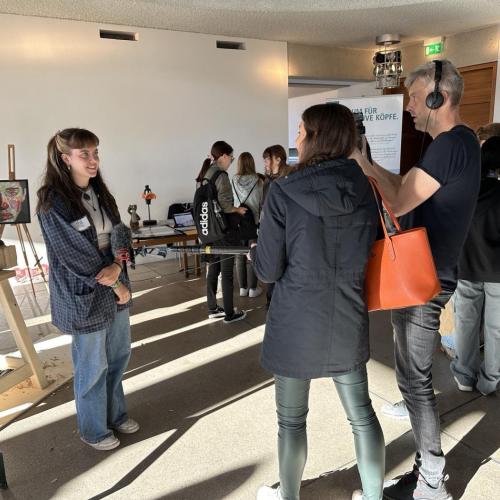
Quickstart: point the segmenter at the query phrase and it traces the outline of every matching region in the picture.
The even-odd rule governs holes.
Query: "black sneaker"
[[[217,308],[212,310],[209,310],[208,313],[208,318],[210,319],[223,317],[225,316],[225,312],[223,308],[221,306],[217,306]]]
[[[236,322],[240,320],[243,320],[246,316],[246,312],[244,311],[236,311],[231,315],[225,315],[223,322],[227,324],[227,323],[231,323]]]

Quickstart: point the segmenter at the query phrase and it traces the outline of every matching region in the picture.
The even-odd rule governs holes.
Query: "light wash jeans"
[[[385,447],[383,433],[369,398],[366,366],[360,370],[333,377],[336,389],[352,428],[359,471],[362,483],[364,500],[381,500],[385,468]],[[278,440],[280,491],[284,500],[298,500],[301,480],[307,457],[307,443],[306,422],[308,407],[310,380],[283,377],[275,375],[275,391],[279,431]]]
[[[453,374],[461,384],[475,387],[484,394],[489,394],[496,391],[500,381],[500,283],[459,280],[455,295],[455,345],[456,359],[451,362],[451,370]],[[482,324],[484,329],[484,360],[481,362],[480,351],[480,334]]]
[[[89,334],[74,335],[72,339],[72,354],[74,369],[74,389],[79,433],[84,440],[90,443],[96,443],[104,439],[112,434],[112,428],[120,425],[127,420],[126,404],[122,386],[122,378],[129,361],[131,349],[129,311],[126,309],[116,313],[115,317],[109,328]]]
[[[415,463],[420,473],[429,485],[436,487],[444,475],[445,458],[441,448],[439,415],[432,383],[432,361],[433,355],[440,341],[439,329],[441,312],[452,295],[452,291],[443,290],[440,294],[424,305],[400,309],[392,311],[392,323],[394,331],[396,371],[397,382],[408,409],[416,446],[416,456]]]

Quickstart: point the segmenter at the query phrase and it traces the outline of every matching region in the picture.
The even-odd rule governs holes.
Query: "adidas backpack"
[[[195,192],[193,204],[193,215],[199,238],[202,244],[206,245],[222,239],[225,235],[227,228],[225,217],[218,201],[217,190],[215,182],[219,175],[223,173],[222,171],[216,171],[211,179],[204,178]]]

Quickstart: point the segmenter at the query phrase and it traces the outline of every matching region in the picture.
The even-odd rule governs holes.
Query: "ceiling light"
[[[401,59],[401,51],[392,49],[391,46],[400,42],[400,36],[395,34],[385,34],[376,37],[376,45],[383,46],[383,50],[376,52],[373,58],[374,67],[373,71],[376,81],[376,89],[393,88],[398,87],[400,82],[400,76],[403,70]]]

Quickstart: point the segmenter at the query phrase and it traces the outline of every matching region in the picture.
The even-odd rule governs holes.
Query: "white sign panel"
[[[329,98],[325,102],[338,102],[346,106],[354,112],[359,112],[363,113],[363,121],[366,131],[366,137],[371,149],[372,158],[378,163],[385,168],[399,174],[400,166],[401,144],[403,101],[403,94],[395,94],[393,95],[353,98]]]

